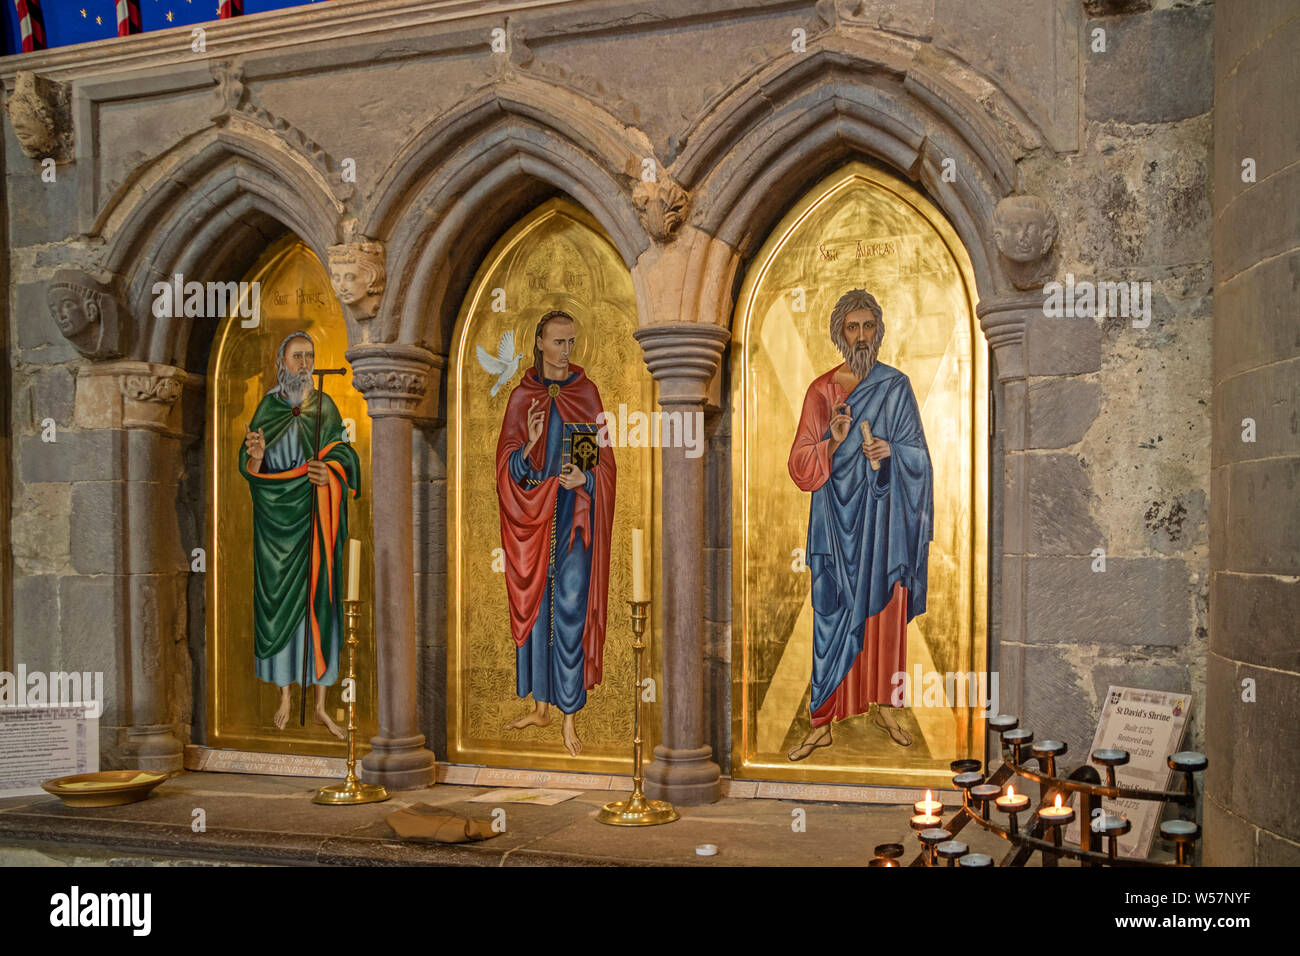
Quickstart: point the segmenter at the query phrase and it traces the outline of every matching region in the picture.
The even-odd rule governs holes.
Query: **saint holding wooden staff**
[[[277,355],[278,385],[263,397],[249,426],[240,455],[240,471],[249,482],[253,503],[254,648],[257,677],[281,687],[281,699],[273,720],[279,730],[288,724],[291,684],[315,685],[314,719],[340,740],[346,735],[325,712],[326,688],[337,681],[339,652],[342,637],[343,555],[347,534],[347,500],[360,494],[360,464],[356,452],[344,440],[343,425],[337,406],[322,390],[313,389],[314,344],[307,332],[295,332],[284,340]]]
[[[884,332],[882,310],[872,295],[858,288],[842,295],[831,313],[830,335],[846,361],[813,381],[807,392],[788,467],[792,478],[801,490],[812,492],[807,545],[814,617],[814,651],[810,708],[812,731],[787,755],[791,761],[803,760],[816,749],[832,743],[830,722],[865,712],[878,703],[877,725],[900,747],[912,744],[911,736],[898,724],[888,704],[894,687],[893,675],[906,670],[907,623],[925,611],[929,547],[933,525],[933,475],[918,406],[907,376],[877,359]]]

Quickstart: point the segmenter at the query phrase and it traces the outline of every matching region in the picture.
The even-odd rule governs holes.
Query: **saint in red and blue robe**
[[[601,682],[616,471],[612,447],[601,447],[595,467],[585,471],[585,484],[571,490],[560,487],[559,478],[575,433],[595,434],[603,407],[598,391],[579,366],[569,364],[570,375],[559,381],[544,379],[531,367],[510,395],[498,443],[496,460],[501,532],[513,639],[516,647],[517,693],[522,698],[531,694],[535,702],[554,704],[569,715],[585,707],[587,691]],[[527,457],[522,452],[528,441],[527,416],[532,401],[546,413],[542,435]]]
[[[906,375],[878,361],[849,394],[835,380],[835,368],[816,379],[808,389],[788,466],[791,477],[802,490],[812,492],[806,553],[810,571],[814,620],[814,654],[810,707],[813,727],[866,711],[873,702],[889,704],[896,674],[906,671],[906,624],[925,611],[929,547],[933,526],[933,474],[917,403]],[[873,437],[887,441],[891,452],[874,471],[862,450],[860,423],[866,420]],[[852,422],[848,437],[830,454],[830,423],[835,407],[847,401]]]

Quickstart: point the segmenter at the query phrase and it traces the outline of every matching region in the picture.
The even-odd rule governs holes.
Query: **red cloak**
[[[527,420],[530,403],[535,400],[544,414],[542,434],[527,459],[534,469],[544,469],[551,403],[555,402],[563,422],[595,424],[603,406],[597,389],[580,367],[571,363],[568,368],[578,376],[562,387],[553,399],[532,367],[510,394],[499,438],[496,456],[496,475],[512,634],[516,647],[522,647],[533,629],[545,590],[557,491],[560,487],[558,477],[548,477],[533,487],[522,487],[510,476],[509,455],[528,444]],[[595,503],[583,487],[575,489],[574,518],[568,542],[556,542],[556,547],[570,547],[579,532],[592,555],[583,641],[585,688],[590,689],[601,683],[616,472],[612,447],[601,447],[595,470]]]

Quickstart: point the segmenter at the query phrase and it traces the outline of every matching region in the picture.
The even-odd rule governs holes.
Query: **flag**
[[[14,0],[20,24],[22,51],[26,52],[47,49],[47,42],[44,20],[39,0]]]
[[[118,37],[141,33],[142,27],[139,0],[117,0]]]

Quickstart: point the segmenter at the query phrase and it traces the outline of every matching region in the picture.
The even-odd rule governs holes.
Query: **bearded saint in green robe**
[[[288,723],[291,684],[303,682],[304,645],[308,645],[306,683],[316,687],[314,719],[341,740],[345,733],[325,714],[325,688],[337,682],[339,653],[342,636],[343,556],[347,537],[347,499],[360,495],[359,456],[343,439],[343,425],[337,406],[326,394],[313,388],[314,344],[306,332],[295,332],[283,341],[277,357],[278,385],[263,397],[249,426],[239,460],[240,472],[249,482],[253,505],[254,647],[256,676],[281,687],[281,701],[274,720],[280,730]],[[317,502],[313,524],[312,498]]]

